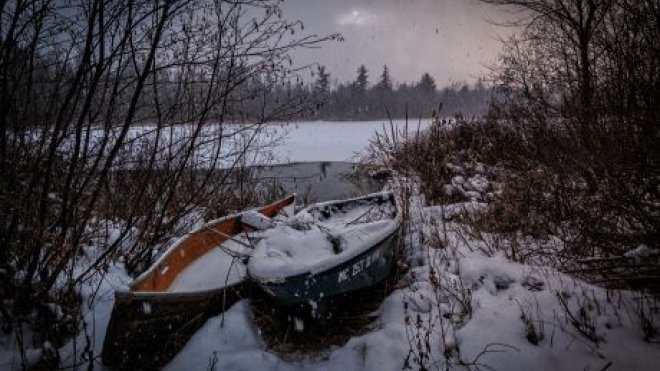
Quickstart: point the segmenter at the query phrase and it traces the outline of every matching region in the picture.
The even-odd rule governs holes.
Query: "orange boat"
[[[141,369],[155,369],[165,364],[208,318],[224,311],[237,301],[245,296],[250,284],[248,280],[227,281],[214,287],[195,288],[182,291],[172,290],[186,270],[195,266],[204,257],[217,251],[218,247],[244,232],[255,229],[241,219],[248,214],[257,211],[264,216],[270,218],[282,212],[293,209],[295,202],[295,196],[291,196],[253,211],[235,214],[210,222],[180,239],[171,247],[147,270],[132,283],[128,291],[116,291],[115,302],[104,341],[102,359],[104,364],[120,368],[131,368],[138,364]]]

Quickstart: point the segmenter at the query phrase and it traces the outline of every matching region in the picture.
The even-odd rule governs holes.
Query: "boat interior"
[[[152,266],[148,270],[135,280],[130,289],[131,293],[148,292],[167,292],[181,273],[200,258],[228,240],[245,231],[249,231],[251,227],[241,222],[241,214],[239,213],[209,223],[179,240]],[[256,210],[268,218],[273,217],[286,207],[295,205],[295,196],[291,196]]]

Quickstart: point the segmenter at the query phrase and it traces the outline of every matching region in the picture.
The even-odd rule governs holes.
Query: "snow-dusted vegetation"
[[[118,269],[133,278],[143,272],[177,235],[190,231],[197,223],[246,207],[274,195],[263,187],[256,187],[247,165],[268,160],[273,139],[264,123],[285,120],[309,107],[307,97],[295,93],[276,103],[267,97],[273,85],[295,82],[296,70],[287,67],[293,50],[337,38],[301,34],[302,23],[284,19],[276,1],[187,1],[175,2],[93,1],[29,1],[3,2],[0,6],[0,208],[0,320],[3,332],[1,368],[55,368],[59,365],[77,365],[79,361],[98,362],[103,339],[94,326],[86,328],[85,316],[103,317],[88,305],[101,295],[105,301],[114,294],[106,290],[109,272]],[[71,352],[59,351],[74,338]],[[247,104],[260,109],[242,110]]]

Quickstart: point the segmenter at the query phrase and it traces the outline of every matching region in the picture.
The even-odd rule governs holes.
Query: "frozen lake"
[[[356,162],[356,154],[363,151],[377,132],[390,131],[390,124],[386,119],[377,121],[361,121],[339,122],[322,121],[272,125],[286,135],[275,150],[275,161],[279,163],[298,162],[319,162],[323,161],[344,162]],[[429,125],[431,119],[415,120],[408,120],[408,128],[409,132],[415,132],[418,127],[425,128]],[[393,125],[399,131],[405,130],[406,126],[405,120],[394,120]]]
[[[272,125],[268,125],[282,137],[274,151],[275,158],[266,167],[259,163],[259,177],[266,179],[276,179],[288,193],[296,193],[308,201],[321,201],[353,197],[379,191],[384,184],[373,180],[355,169],[354,163],[359,160],[359,155],[369,145],[369,141],[379,132],[391,132],[390,122],[382,121],[334,122],[322,121]],[[430,119],[408,121],[407,129],[411,133],[415,133],[418,127],[425,128],[429,125]],[[397,120],[392,123],[398,133],[406,130],[406,120]]]
[[[264,166],[257,166],[256,178],[266,181],[275,181],[287,193],[295,193],[303,199],[306,203],[349,198],[376,192],[382,189],[384,182],[372,179],[357,168],[355,164],[345,162],[329,161],[321,162],[302,162]]]
[[[175,125],[160,127],[148,124],[136,125],[130,128],[116,160],[116,168],[129,168],[141,166],[139,161],[151,156],[152,147],[158,145],[157,161],[167,161],[181,156],[195,146],[191,156],[188,160],[189,166],[199,168],[224,168],[233,166],[236,162],[248,166],[253,166],[309,162],[358,162],[360,153],[368,147],[370,141],[378,133],[391,132],[392,126],[399,134],[407,130],[412,136],[419,129],[424,129],[429,126],[431,119],[415,120],[394,120],[391,124],[388,120],[366,121],[321,121],[286,123],[274,123],[261,126],[257,125],[231,124],[226,125],[208,124],[199,131],[195,125]],[[93,155],[104,154],[112,147],[120,132],[118,128],[107,132],[99,128],[92,128],[85,152]],[[61,143],[61,153],[71,152],[75,142],[73,132],[69,138]],[[102,137],[107,137],[109,144],[104,147]],[[35,131],[33,140],[37,140],[41,133]]]

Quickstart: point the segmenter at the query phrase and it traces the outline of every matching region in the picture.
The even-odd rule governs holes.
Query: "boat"
[[[326,202],[310,205],[285,222],[264,232],[263,237],[256,245],[248,264],[248,277],[280,306],[305,306],[313,317],[318,319],[321,315],[317,309],[324,307],[323,303],[334,297],[374,286],[385,279],[393,267],[402,218],[399,206],[392,192],[382,192],[352,199]]]
[[[239,260],[247,257],[245,242],[240,239],[244,234],[268,226],[260,225],[281,214],[293,215],[295,208],[295,196],[290,196],[264,207],[228,216],[209,222],[178,240],[148,269],[131,283],[128,291],[115,291],[115,302],[104,341],[102,356],[103,363],[120,369],[129,368],[139,364],[141,369],[157,369],[166,363],[207,319],[224,311],[245,295],[251,284],[245,277],[245,267]]]

